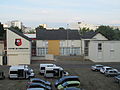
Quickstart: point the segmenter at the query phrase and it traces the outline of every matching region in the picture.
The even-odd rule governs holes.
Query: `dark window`
[[[102,50],[102,43],[98,43],[98,50]]]
[[[18,74],[18,72],[16,71],[10,71],[10,74]]]
[[[80,85],[76,83],[74,84],[68,84],[67,87],[78,87]]]
[[[50,71],[46,71],[46,73],[54,73],[56,72],[52,70]]]
[[[45,70],[45,67],[41,67],[41,70]]]

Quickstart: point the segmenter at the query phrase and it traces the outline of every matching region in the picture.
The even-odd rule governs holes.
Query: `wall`
[[[60,53],[59,54],[60,50],[60,43],[59,45],[60,41],[58,40],[48,40],[48,54],[59,55]]]
[[[109,40],[107,38],[102,35],[102,34],[99,33],[95,35],[92,39],[99,40]]]
[[[65,48],[68,47],[70,48],[75,47],[79,47],[81,49],[81,40],[47,40],[49,41],[45,40],[37,40],[36,43],[36,48],[42,48],[40,47],[46,48],[44,47],[48,48],[48,54],[60,55],[60,48],[65,47]],[[36,50],[37,54],[38,57],[39,55],[38,54],[38,50]],[[81,50],[80,51],[81,54]]]
[[[120,41],[91,41],[89,44],[89,59],[95,62],[120,62],[120,48],[119,50],[120,46]],[[102,50],[100,51],[98,51],[98,43],[102,43]]]
[[[31,42],[22,37],[15,33],[9,30],[7,30],[7,53],[8,61],[8,65],[12,65],[25,64],[30,64],[31,58]],[[22,45],[20,46],[16,46],[15,43],[15,39],[21,39],[22,41]]]

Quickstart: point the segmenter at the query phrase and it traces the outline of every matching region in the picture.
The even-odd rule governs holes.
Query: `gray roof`
[[[24,38],[29,41],[31,41],[31,39],[26,36],[22,33],[12,28],[10,28],[8,29],[20,36]]]
[[[36,36],[37,40],[80,40],[81,39],[79,34],[78,30],[45,30],[37,29],[36,32]]]
[[[82,38],[85,39],[92,39],[95,35],[99,33],[100,32],[96,32],[90,31],[91,32],[87,32],[82,35]]]

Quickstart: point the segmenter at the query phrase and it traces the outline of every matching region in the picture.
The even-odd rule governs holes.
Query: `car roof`
[[[26,90],[46,90],[43,88],[29,88]]]
[[[59,79],[59,81],[60,81],[70,78],[79,78],[79,76],[65,76]]]
[[[68,87],[70,88],[66,88],[63,90],[80,90],[80,88],[72,87]]]
[[[113,67],[105,66],[102,68],[111,68]]]
[[[71,84],[80,84],[80,82],[78,81],[69,81],[65,82],[61,85],[65,86]]]
[[[97,66],[102,66],[104,65],[98,64],[94,65]]]
[[[40,83],[32,83],[28,86],[40,86],[44,87],[46,86]]]
[[[47,81],[46,81],[42,79],[38,78],[31,78],[30,81],[32,81],[36,80],[41,81],[48,84],[49,83],[51,82]]]

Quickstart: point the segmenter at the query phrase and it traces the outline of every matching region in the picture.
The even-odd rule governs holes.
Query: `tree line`
[[[91,30],[88,28],[84,28],[80,29],[80,33],[83,34],[86,32],[98,32],[102,34],[110,40],[120,40],[120,31],[117,27],[117,29],[113,29],[113,28],[109,26],[102,25],[100,26],[95,30]]]

